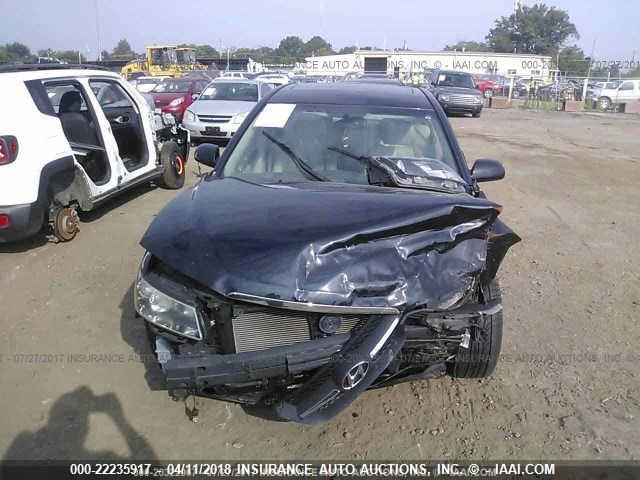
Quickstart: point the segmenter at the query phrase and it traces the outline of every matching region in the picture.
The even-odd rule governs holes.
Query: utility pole
[[[591,55],[589,59],[588,69],[586,77],[584,81],[582,96],[583,102],[586,102],[586,96],[588,87],[588,83],[591,72],[591,66],[593,62],[593,56],[595,51],[596,39],[594,38],[592,46]]]
[[[97,47],[98,51],[97,58],[98,61],[102,61],[102,50],[101,45],[100,30],[99,13],[99,9],[98,0],[95,0],[94,3],[95,6],[96,22]]]

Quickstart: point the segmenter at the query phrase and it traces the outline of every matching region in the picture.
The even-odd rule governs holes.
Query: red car
[[[173,115],[179,123],[182,120],[184,113],[189,105],[196,99],[209,82],[207,79],[175,79],[171,78],[160,83],[150,92],[153,98],[156,110],[160,109],[161,113],[169,113]]]
[[[498,94],[500,89],[498,85],[492,81],[487,79],[475,78],[476,89],[483,93],[484,97],[488,98]]]

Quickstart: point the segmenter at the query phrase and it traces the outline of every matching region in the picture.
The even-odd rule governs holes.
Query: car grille
[[[451,95],[448,103],[454,104],[467,105],[472,105],[476,104],[475,99],[475,97],[470,95]]]
[[[276,347],[281,347],[312,340],[310,324],[310,319],[303,314],[288,312],[259,311],[257,312],[243,312],[232,319],[235,352],[239,353],[263,350]],[[349,333],[362,318],[357,316],[342,316],[341,324],[335,334]]]
[[[211,123],[225,123],[229,121],[232,117],[233,116],[221,115],[198,115],[198,119],[202,122]]]

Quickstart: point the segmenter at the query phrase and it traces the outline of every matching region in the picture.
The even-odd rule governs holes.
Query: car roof
[[[56,68],[54,69],[28,69],[16,71],[9,69],[8,70],[0,69],[0,78],[6,78],[11,77],[22,81],[42,79],[65,78],[76,78],[92,76],[111,77],[121,79],[123,78],[117,73],[101,69],[89,68],[76,69],[70,68]]]
[[[437,70],[438,74],[460,74],[472,76],[470,73],[461,71],[451,70]]]
[[[293,83],[284,86],[275,91],[269,99],[269,103],[306,103],[329,104],[388,106],[411,108],[432,108],[431,101],[423,91],[418,88],[407,86],[369,82],[368,83],[348,82],[347,81],[323,84]]]
[[[257,80],[244,78],[219,77],[218,77],[214,79],[213,78],[212,82],[219,83],[236,83],[256,84],[261,83]]]

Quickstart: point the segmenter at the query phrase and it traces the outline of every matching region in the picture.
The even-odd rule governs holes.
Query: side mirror
[[[191,96],[191,97],[193,101],[197,100],[197,98],[198,98],[200,94],[198,93],[193,93]]]
[[[204,143],[197,147],[194,155],[194,159],[201,164],[215,168],[217,162],[220,155],[220,151],[219,146],[212,144]]]
[[[479,159],[474,162],[471,173],[477,182],[483,182],[499,180],[504,178],[505,174],[505,170],[503,166],[499,161],[487,159]]]

